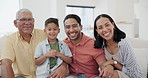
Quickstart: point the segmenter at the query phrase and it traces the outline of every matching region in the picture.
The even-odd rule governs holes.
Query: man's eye
[[[66,29],[69,29],[71,27],[69,26],[65,26]]]
[[[26,21],[28,19],[20,19],[20,21]]]

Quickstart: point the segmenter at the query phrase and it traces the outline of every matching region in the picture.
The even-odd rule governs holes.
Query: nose
[[[103,31],[106,31],[108,29],[105,27],[103,27]]]
[[[73,26],[71,26],[70,29],[70,31],[73,31]]]

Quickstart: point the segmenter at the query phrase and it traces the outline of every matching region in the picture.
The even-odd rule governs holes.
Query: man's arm
[[[1,68],[2,74],[2,78],[15,78],[13,70],[11,65],[12,65],[13,62],[11,60],[7,59],[2,59],[2,70]]]
[[[113,76],[114,70],[113,66],[111,65],[103,66],[103,62],[104,63],[107,61],[105,60],[98,62],[98,64],[101,68],[101,71],[99,76],[106,77]]]
[[[64,61],[60,66],[61,67],[59,67],[50,74],[50,77],[53,78],[65,78],[65,76],[67,72],[67,65]]]

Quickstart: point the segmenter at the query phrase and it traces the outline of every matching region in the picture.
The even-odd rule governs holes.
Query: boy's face
[[[51,41],[56,40],[59,32],[60,32],[60,31],[59,27],[55,24],[54,23],[50,23],[46,25],[48,26],[45,27],[45,30],[44,30],[48,37],[48,40]]]

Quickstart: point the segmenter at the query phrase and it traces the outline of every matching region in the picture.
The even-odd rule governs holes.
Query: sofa
[[[134,53],[136,57],[137,62],[140,66],[142,71],[142,73],[144,77],[144,78],[148,78],[147,76],[148,66],[148,40],[144,40],[137,38],[131,38],[129,37],[127,38],[128,40],[131,44],[134,50]],[[0,54],[3,47],[2,45],[5,44],[3,42],[5,38],[5,36],[1,38],[0,39]]]
[[[141,69],[142,73],[144,77],[144,78],[148,78],[148,40],[145,40],[137,38],[129,38],[128,36],[127,40],[128,38],[128,42],[129,40],[133,48],[135,56],[136,56],[137,63],[138,63]]]

